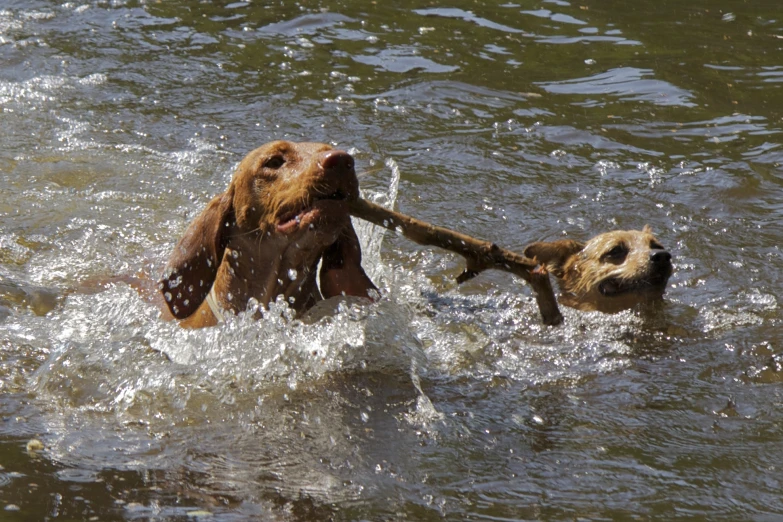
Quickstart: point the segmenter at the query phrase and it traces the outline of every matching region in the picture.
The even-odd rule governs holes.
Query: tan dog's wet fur
[[[667,282],[672,273],[671,255],[657,240],[649,227],[645,226],[643,230],[613,231],[601,234],[584,243],[568,239],[529,244],[525,249],[525,255],[544,264],[557,279],[561,292],[560,303],[584,311],[600,311],[606,313],[614,313],[634,307],[639,304],[660,300],[664,294]]]
[[[369,297],[377,290],[361,266],[361,249],[348,212],[348,201],[356,199],[359,193],[353,158],[348,154],[321,143],[299,143],[276,141],[264,145],[248,154],[240,163],[227,190],[213,199],[202,213],[193,220],[174,249],[159,285],[169,310],[182,326],[192,328],[215,325],[220,321],[206,301],[211,289],[220,311],[238,313],[246,310],[252,298],[264,308],[279,296],[283,297],[297,313],[305,312],[321,299],[341,295]],[[316,281],[316,271],[321,260],[320,289]]]

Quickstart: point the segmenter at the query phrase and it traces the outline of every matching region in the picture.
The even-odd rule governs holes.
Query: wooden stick
[[[530,284],[537,302],[543,323],[547,325],[558,325],[563,321],[552,287],[548,272],[544,266],[524,256],[504,249],[491,242],[479,240],[470,236],[424,222],[359,198],[350,203],[350,213],[354,216],[391,230],[401,230],[404,236],[421,245],[439,247],[459,254],[465,258],[467,263],[466,269],[457,279],[457,283],[463,283],[487,269],[499,269],[521,277]]]

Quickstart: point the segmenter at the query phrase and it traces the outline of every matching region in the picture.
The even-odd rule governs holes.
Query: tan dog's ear
[[[320,288],[324,299],[339,295],[345,295],[371,298],[371,292],[378,292],[376,287],[366,274],[361,265],[362,254],[360,244],[353,226],[349,224],[342,232],[336,242],[327,248],[323,255],[320,273]]]
[[[539,242],[533,243],[527,246],[524,251],[524,255],[529,258],[535,259],[540,263],[547,265],[548,269],[557,277],[562,277],[564,265],[567,259],[580,251],[584,248],[585,244],[580,242],[568,239],[563,239],[550,242]]]
[[[164,296],[165,301],[172,314],[178,319],[183,319],[193,314],[205,299],[215,279],[218,267],[223,258],[226,242],[226,234],[230,220],[234,220],[232,199],[233,189],[213,198],[204,211],[191,223],[174,249],[163,276],[159,283],[159,287]]]

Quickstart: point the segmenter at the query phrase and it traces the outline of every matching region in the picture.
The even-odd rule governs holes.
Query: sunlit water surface
[[[783,21],[777,7],[709,1],[664,5],[654,2],[457,2],[441,6],[409,2],[328,2],[281,5],[258,2],[11,1],[0,8],[0,519],[182,520],[208,516],[216,520],[466,520],[679,518],[774,519],[783,515],[781,310],[782,185]],[[674,255],[675,269],[663,306],[611,315],[564,310],[563,326],[543,327],[527,286],[505,273],[486,273],[458,288],[462,259],[357,222],[367,269],[384,295],[378,303],[328,303],[338,310],[317,322],[297,320],[283,303],[275,303],[260,323],[243,314],[216,328],[188,332],[158,318],[158,309],[126,284],[99,285],[117,276],[156,276],[190,219],[229,182],[233,168],[246,152],[271,139],[327,141],[355,155],[365,198],[519,251],[530,241],[563,237],[585,239],[606,229],[651,227]]]

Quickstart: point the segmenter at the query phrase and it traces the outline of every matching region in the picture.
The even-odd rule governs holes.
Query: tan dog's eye
[[[276,155],[267,159],[263,164],[263,168],[278,169],[283,166],[285,162],[285,158],[281,155]]]
[[[615,246],[603,254],[601,257],[602,261],[617,262],[618,263],[624,260],[628,253],[628,248],[624,245],[620,244]]]

